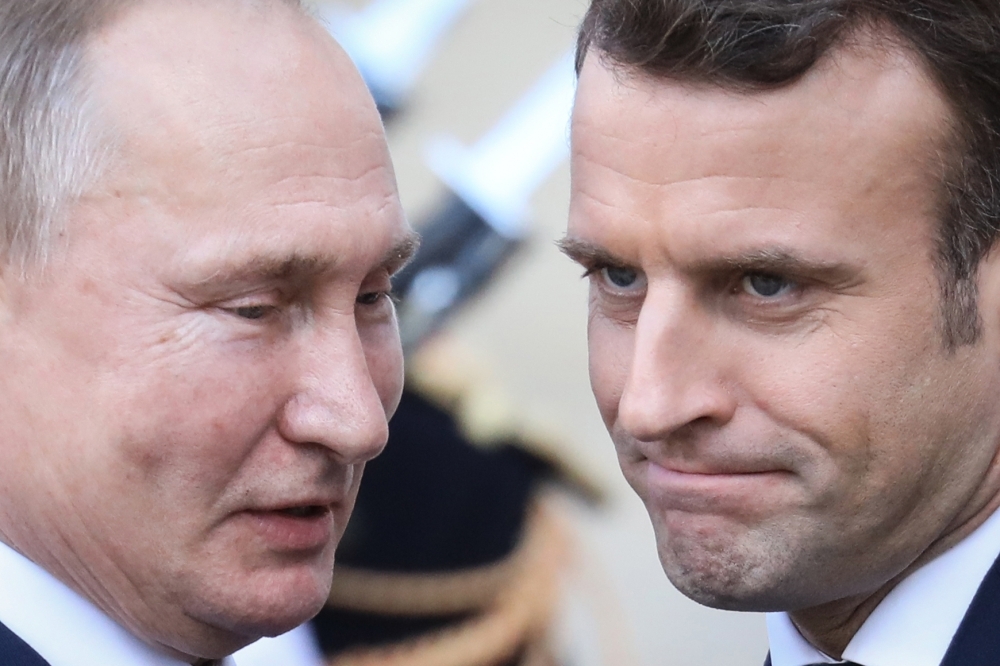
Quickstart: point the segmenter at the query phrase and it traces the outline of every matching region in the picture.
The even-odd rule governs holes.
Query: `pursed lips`
[[[668,455],[673,445],[656,442],[633,442],[629,446],[635,452],[634,461],[640,463],[647,463],[667,471],[681,475],[702,476],[741,476],[789,472],[788,467],[774,457],[749,457],[743,452],[734,452],[718,451],[719,447],[713,447],[708,444],[694,446],[695,456],[680,458]]]
[[[785,472],[786,470],[780,468],[773,464],[753,462],[749,461],[715,462],[658,460],[648,457],[644,459],[651,465],[674,474],[690,476],[718,477],[737,476],[752,476]]]
[[[795,473],[775,458],[753,458],[737,455],[729,456],[703,453],[700,457],[679,460],[665,454],[665,447],[639,442],[634,450],[632,480],[640,484],[636,488],[647,502],[651,500],[658,509],[698,513],[740,513],[757,504],[754,500],[770,490],[783,485]]]

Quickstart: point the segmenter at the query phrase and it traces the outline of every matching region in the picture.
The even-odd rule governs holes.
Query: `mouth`
[[[327,547],[333,537],[336,523],[333,506],[329,504],[302,504],[277,508],[252,510],[245,513],[250,520],[249,527],[260,536],[271,550],[285,552],[317,551]]]
[[[274,512],[295,518],[314,518],[322,516],[330,510],[330,507],[326,505],[307,505],[303,506],[298,506],[282,509],[275,510]]]
[[[774,475],[787,474],[788,472],[779,468],[749,465],[736,466],[732,465],[722,466],[686,466],[660,463],[647,459],[649,470],[653,475],[662,479],[685,480],[691,482],[709,481],[713,479],[752,479],[758,477],[766,477]]]
[[[792,475],[789,471],[778,469],[761,469],[750,466],[744,468],[726,467],[691,469],[678,469],[672,466],[662,465],[650,461],[643,473],[645,490],[660,508],[670,508],[697,512],[725,510],[745,511],[759,504],[761,498],[766,496],[774,500],[775,493],[786,494],[788,482]]]

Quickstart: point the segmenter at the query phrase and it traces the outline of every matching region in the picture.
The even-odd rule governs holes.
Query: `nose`
[[[287,440],[301,444],[316,444],[328,448],[340,464],[349,465],[362,463],[375,457],[383,450],[388,437],[388,421],[391,398],[383,400],[385,393],[394,390],[392,378],[379,377],[370,370],[368,352],[359,335],[352,316],[344,315],[336,326],[318,326],[303,334],[297,361],[299,365],[296,389],[283,408],[279,420],[279,431]],[[384,370],[385,358],[376,363]]]
[[[649,293],[634,329],[629,372],[619,401],[618,426],[640,441],[665,441],[699,427],[723,425],[731,420],[737,407],[737,401],[727,380],[725,368],[732,363],[732,351],[722,340],[710,315],[684,300],[683,295]]]

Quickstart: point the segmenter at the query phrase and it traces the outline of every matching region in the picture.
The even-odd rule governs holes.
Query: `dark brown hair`
[[[936,257],[940,276],[943,334],[948,348],[975,342],[981,333],[976,284],[977,266],[1000,237],[1000,2],[996,0],[592,0],[579,31],[576,65],[578,72],[588,52],[596,49],[608,63],[665,78],[700,81],[746,90],[774,88],[794,83],[827,52],[860,27],[872,26],[882,34],[890,35],[920,57],[952,105],[956,123],[954,155],[943,183],[943,210]]]

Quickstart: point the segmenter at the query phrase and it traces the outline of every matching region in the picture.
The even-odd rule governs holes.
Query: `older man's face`
[[[1000,434],[1000,271],[995,253],[981,267],[979,287],[985,334],[978,344],[947,351],[942,341],[935,253],[949,108],[912,58],[891,49],[860,46],[837,54],[792,86],[768,93],[744,94],[611,72],[591,54],[582,71],[573,128],[573,184],[567,251],[591,272],[589,331],[592,385],[626,477],[650,511],[665,572],[681,590],[705,604],[748,610],[799,609],[877,590],[927,550],[963,533],[997,504],[996,452]]]
[[[349,517],[365,461],[380,453],[401,389],[401,351],[388,278],[411,248],[379,119],[359,77],[343,54],[321,31],[283,8],[239,8],[236,3],[149,3],[119,19],[92,43],[93,86],[111,127],[120,137],[109,175],[70,210],[66,233],[43,275],[24,282],[5,277],[0,318],[0,479],[4,539],[77,588],[139,637],[176,655],[222,656],[260,636],[288,630],[318,612],[328,593],[336,545]]]

